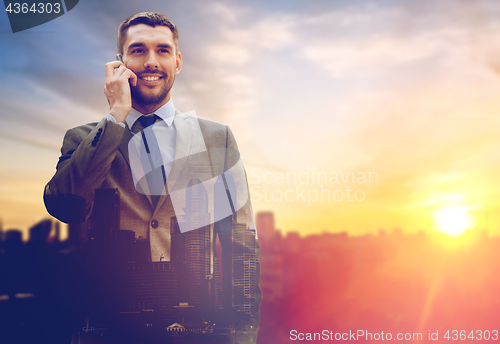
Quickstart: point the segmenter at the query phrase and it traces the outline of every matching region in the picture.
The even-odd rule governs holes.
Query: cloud
[[[304,48],[304,53],[305,57],[322,66],[332,77],[336,77],[344,75],[365,77],[380,74],[399,65],[428,58],[440,52],[441,42],[448,42],[446,35],[440,37],[440,35],[435,33],[425,33],[414,37],[408,38],[373,35],[373,36],[347,42],[343,41],[332,41],[312,44]]]

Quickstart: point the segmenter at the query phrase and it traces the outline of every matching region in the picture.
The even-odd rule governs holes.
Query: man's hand
[[[106,82],[104,92],[110,106],[110,114],[115,118],[118,123],[124,123],[132,107],[130,85],[137,86],[137,76],[120,61],[108,62],[105,66]]]

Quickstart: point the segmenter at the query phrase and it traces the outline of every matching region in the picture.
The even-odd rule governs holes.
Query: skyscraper
[[[180,239],[179,243],[182,247],[182,240],[185,245],[184,260],[184,265],[187,275],[186,277],[187,301],[189,305],[194,307],[193,312],[194,320],[202,320],[209,317],[213,307],[214,301],[213,283],[214,269],[213,233],[211,229],[210,220],[210,215],[208,212],[208,197],[206,189],[198,179],[194,179],[190,181],[186,190],[186,208],[184,209],[185,215],[178,218],[178,222],[186,221],[188,228],[195,228],[185,233],[181,234],[175,239]],[[178,247],[175,255],[182,257]],[[183,241],[179,236],[184,236]]]
[[[250,318],[258,313],[256,300],[257,288],[256,278],[257,280],[257,256],[255,244],[255,230],[247,228],[245,224],[239,223],[232,221],[233,241],[233,306],[235,311],[241,315],[245,314],[245,318]]]

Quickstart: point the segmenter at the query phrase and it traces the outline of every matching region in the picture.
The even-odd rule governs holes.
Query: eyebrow
[[[144,47],[145,45],[143,43],[137,42],[139,43],[134,43],[130,44],[127,48],[127,52],[128,51],[134,48],[140,47]]]
[[[127,51],[128,50],[139,47],[144,47],[145,45],[144,43],[138,42],[136,43],[132,43],[127,47]],[[159,44],[155,47],[159,48],[163,48],[172,49],[174,48],[169,44],[161,43],[163,44]]]
[[[160,48],[165,48],[172,49],[172,46],[169,44],[158,44],[157,47]]]

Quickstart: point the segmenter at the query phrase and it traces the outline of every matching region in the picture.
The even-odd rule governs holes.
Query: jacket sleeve
[[[90,216],[96,188],[101,186],[109,170],[124,132],[125,128],[104,118],[96,125],[90,124],[74,128],[67,131],[64,138],[61,153],[55,174],[45,187],[44,194],[44,202],[48,212],[53,216],[66,223],[80,223]]]

